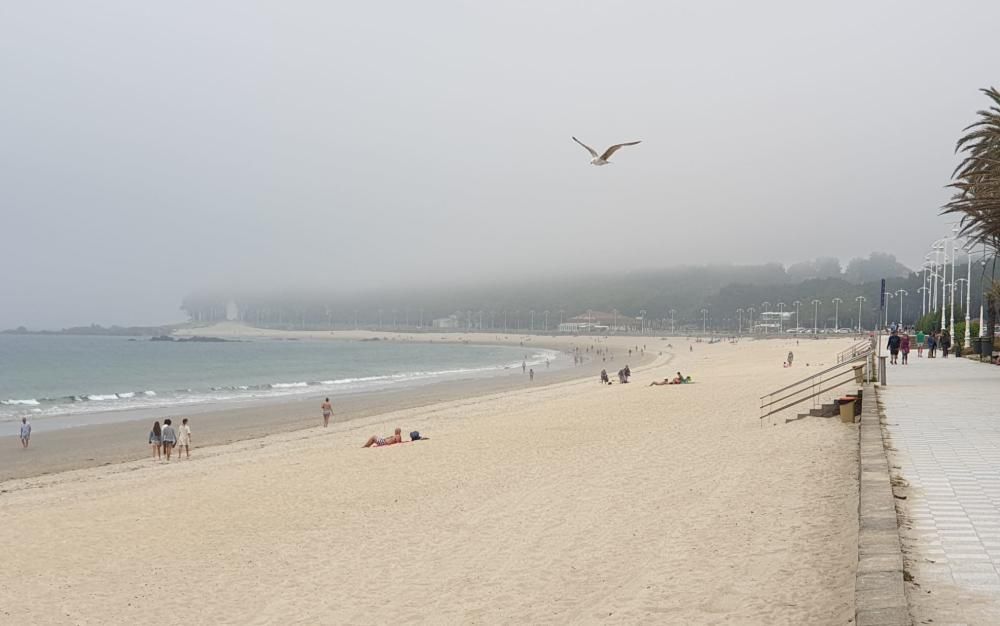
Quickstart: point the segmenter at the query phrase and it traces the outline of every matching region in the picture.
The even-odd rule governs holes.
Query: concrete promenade
[[[888,365],[887,387],[880,389],[890,450],[889,458],[895,486],[905,569],[912,580],[906,584],[908,603],[915,624],[1000,624],[1000,368],[959,358],[919,359],[911,352],[909,365]]]

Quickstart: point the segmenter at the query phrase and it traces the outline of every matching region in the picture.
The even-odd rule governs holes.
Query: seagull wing
[[[595,150],[578,140],[576,137],[571,137],[575,142],[582,146],[589,151],[593,158],[597,158],[598,154]]]
[[[641,141],[635,141],[633,142],[629,142],[613,145],[606,150],[600,157],[603,160],[607,161],[616,151],[625,146],[630,146],[635,145],[641,143]]]

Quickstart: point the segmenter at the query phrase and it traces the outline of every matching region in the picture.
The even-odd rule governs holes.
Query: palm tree
[[[957,190],[951,201],[943,207],[943,213],[960,215],[961,235],[977,242],[981,242],[995,250],[1000,249],[1000,179],[1000,91],[994,88],[980,90],[991,100],[991,107],[978,111],[979,120],[964,129],[965,133],[957,142],[956,152],[964,153],[964,157],[953,173],[953,183],[949,186]]]

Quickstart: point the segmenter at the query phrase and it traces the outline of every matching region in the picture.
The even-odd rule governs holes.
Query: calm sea
[[[523,359],[536,369],[550,359],[555,367],[560,353],[538,348],[438,343],[409,343],[393,341],[307,340],[257,340],[221,343],[179,342],[154,342],[144,338],[72,336],[0,335],[0,423],[18,420],[25,414],[35,421],[59,417],[58,423],[72,425],[72,416],[163,407],[175,407],[293,397],[297,395],[332,395],[445,380],[496,375],[520,367]]]

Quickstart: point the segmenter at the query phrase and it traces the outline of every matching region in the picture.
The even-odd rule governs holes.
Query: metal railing
[[[761,420],[774,414],[820,396],[846,384],[857,381],[858,376],[855,372],[856,368],[862,368],[861,377],[867,377],[872,371],[872,353],[869,341],[869,347],[867,351],[846,359],[833,366],[760,397]]]
[[[850,359],[860,355],[866,354],[874,349],[874,339],[863,339],[837,354],[837,363],[839,364],[844,362],[848,359]]]

